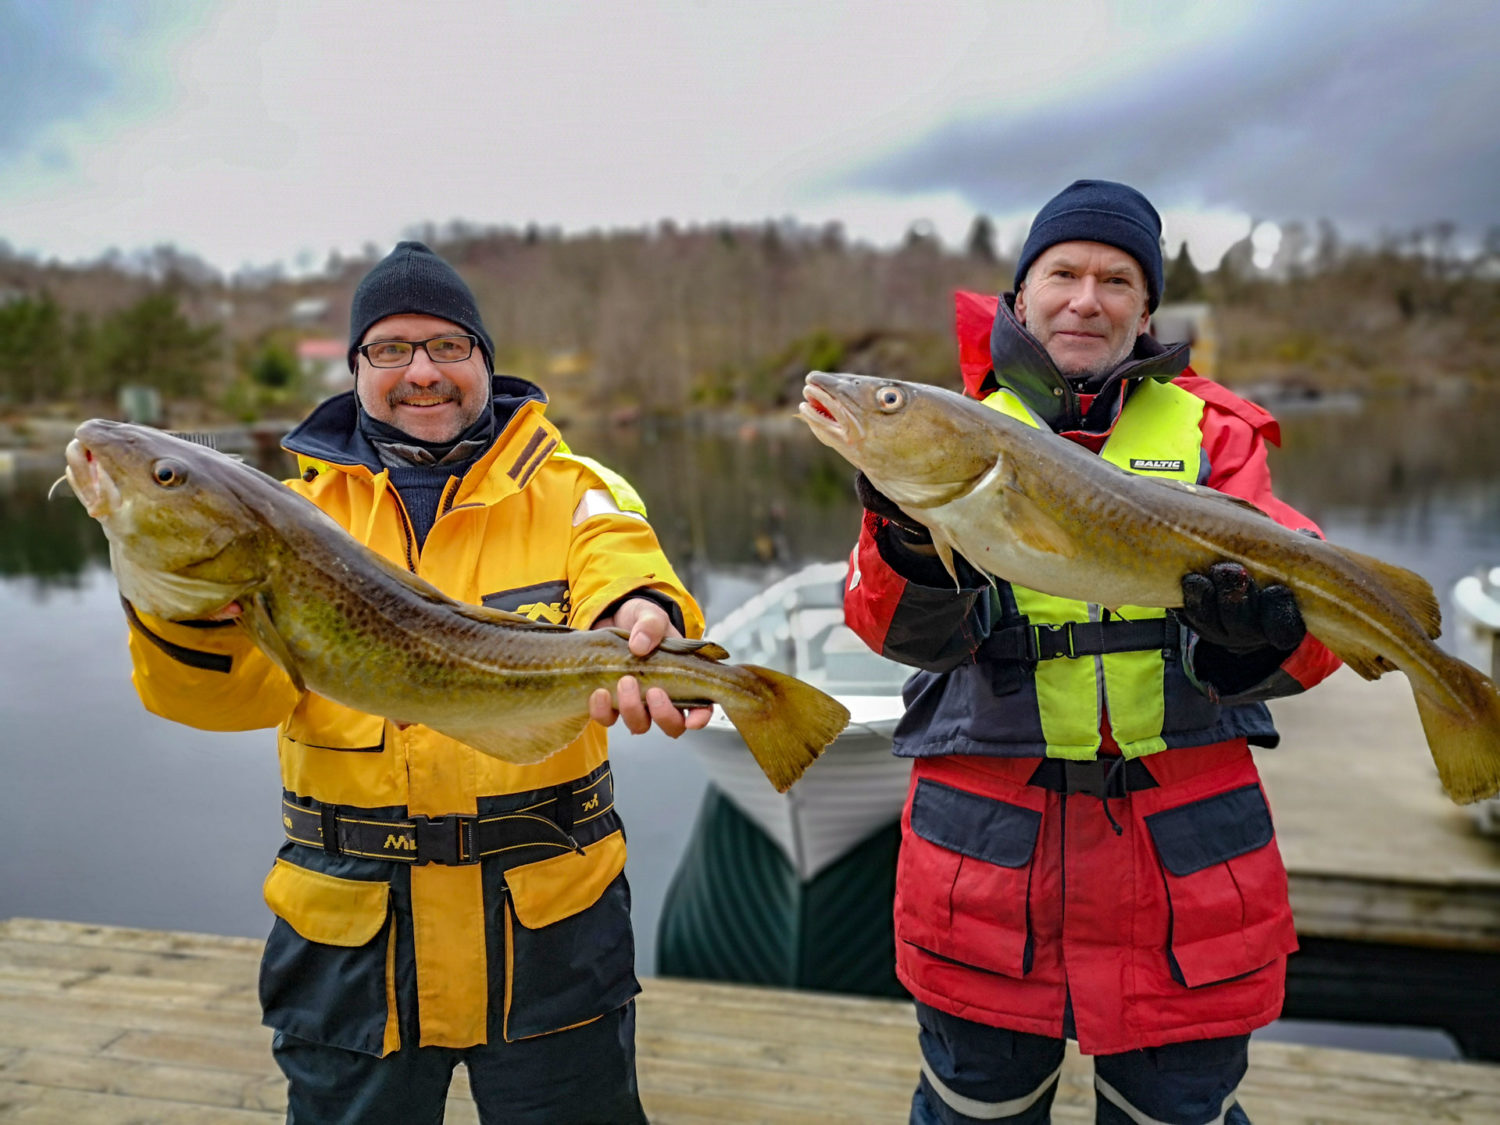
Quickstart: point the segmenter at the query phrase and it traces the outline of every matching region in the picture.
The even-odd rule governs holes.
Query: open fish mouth
[[[830,437],[847,442],[859,428],[854,419],[834,395],[808,382],[803,389],[804,402],[798,405],[799,416],[814,429]]]
[[[69,442],[65,452],[66,465],[64,477],[90,516],[98,520],[116,509],[120,499],[119,490],[88,447],[76,438]]]

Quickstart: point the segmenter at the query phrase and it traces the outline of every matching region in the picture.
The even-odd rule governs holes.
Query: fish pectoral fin
[[[1076,557],[1077,548],[1068,532],[1049,514],[1014,483],[1009,483],[1005,490],[1006,525],[1018,541],[1036,552],[1067,558]]]
[[[952,545],[941,533],[934,529],[932,534],[933,546],[939,559],[955,584],[955,589],[962,589],[962,583],[958,575],[954,558],[955,553]]]
[[[1431,585],[1422,577],[1414,572],[1347,548],[1334,546],[1334,549],[1354,564],[1370,571],[1384,584],[1396,599],[1420,624],[1430,640],[1441,634],[1441,609]]]
[[[285,672],[299,692],[306,692],[306,686],[294,659],[276,628],[264,594],[258,594],[251,598],[241,600],[242,611],[239,621],[266,655]]]
[[[516,724],[506,724],[469,728],[443,725],[434,728],[492,757],[514,764],[525,765],[540,762],[574,741],[589,722],[588,714],[578,714],[555,720]]]

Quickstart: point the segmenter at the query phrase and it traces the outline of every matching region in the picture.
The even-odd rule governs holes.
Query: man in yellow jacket
[[[634,1069],[633,951],[622,827],[614,807],[604,728],[619,719],[636,734],[655,726],[673,738],[708,721],[709,708],[679,712],[658,688],[643,697],[633,677],[590,699],[593,722],[575,742],[537,765],[501,762],[418,724],[403,727],[299,689],[229,621],[239,610],[232,604],[210,621],[170,622],[128,609],[135,686],[150,711],[205,730],[278,729],[286,841],[265,884],[266,899],[276,916],[261,968],[260,995],[276,1058],[289,1081],[289,1124],[370,1125],[440,1121],[453,1067],[463,1061],[484,1122],[643,1122]],[[699,635],[702,613],[672,571],[629,484],[601,465],[571,453],[544,415],[545,395],[529,381],[492,374],[493,348],[471,292],[452,267],[419,242],[403,242],[361,281],[352,304],[349,358],[356,390],[323,402],[286,440],[303,473],[289,484],[371,548],[458,598],[581,628],[616,626],[629,632],[632,651],[645,655],[669,635]]]

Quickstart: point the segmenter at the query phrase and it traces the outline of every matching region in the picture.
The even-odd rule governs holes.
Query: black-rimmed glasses
[[[454,363],[467,359],[471,356],[477,337],[467,334],[441,336],[419,341],[387,340],[360,345],[356,349],[372,366],[382,368],[395,368],[407,366],[413,361],[417,347],[422,348],[433,363]]]

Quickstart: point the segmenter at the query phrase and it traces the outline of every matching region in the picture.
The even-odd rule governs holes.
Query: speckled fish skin
[[[1463,804],[1500,793],[1500,692],[1489,678],[1435,646],[1441,614],[1430,585],[1416,574],[1285,528],[1249,504],[1202,487],[1127,473],[1069,441],[942,388],[871,377],[815,372],[808,374],[800,413],[816,436],[864,472],[874,486],[932,532],[935,547],[952,574],[954,553],[996,577],[1057,596],[1112,606],[1181,607],[1181,576],[1225,560],[1241,563],[1260,584],[1283,584],[1291,588],[1309,631],[1367,680],[1398,669],[1407,675],[1441,780],[1450,797]]]
[[[540,761],[577,737],[587,723],[588,698],[595,688],[614,690],[621,675],[635,675],[643,688],[662,687],[678,704],[713,703],[723,706],[774,786],[785,791],[849,721],[846,708],[819,690],[774,670],[726,663],[727,652],[712,642],[670,638],[648,657],[634,657],[619,630],[576,630],[457,601],[360,544],[320,509],[269,476],[213,450],[143,427],[94,419],[81,425],[67,451],[67,480],[109,538],[112,566],[123,595],[138,609],[169,620],[201,619],[236,601],[244,610],[237,622],[297,684],[357,710],[430,727],[496,757],[522,764]]]

